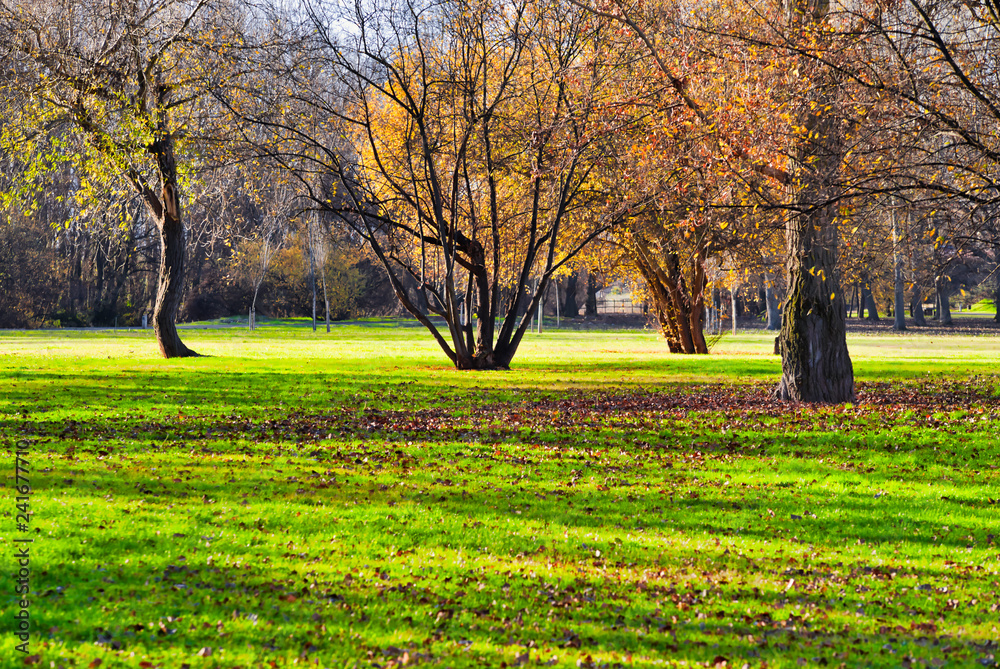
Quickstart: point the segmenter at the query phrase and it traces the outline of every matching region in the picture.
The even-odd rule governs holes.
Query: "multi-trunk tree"
[[[620,71],[612,90],[616,92],[615,104],[607,106],[606,113],[616,118],[629,113],[634,120],[612,146],[616,155],[608,181],[615,183],[621,201],[629,203],[629,216],[604,243],[615,266],[635,279],[648,299],[652,313],[672,353],[707,353],[705,313],[712,272],[732,278],[767,271],[765,259],[775,254],[774,217],[752,207],[769,188],[766,182],[784,174],[773,161],[782,147],[776,143],[784,125],[769,93],[787,75],[747,49],[737,49],[713,36],[693,32],[683,24],[689,17],[683,7],[666,2],[647,6],[589,7],[600,19],[626,24],[641,43],[628,36],[620,37],[619,51],[632,54],[628,68]]]
[[[428,5],[402,0],[372,5],[311,4],[301,40],[284,48],[282,75],[295,93],[285,105],[269,102],[268,91],[248,91],[230,103],[270,133],[250,140],[298,177],[314,208],[336,216],[364,241],[383,266],[401,304],[428,329],[457,369],[507,369],[553,276],[577,252],[614,222],[620,213],[607,199],[596,169],[609,159],[605,149],[618,127],[599,114],[612,57],[603,46],[604,30],[573,7],[556,3],[455,0]]]

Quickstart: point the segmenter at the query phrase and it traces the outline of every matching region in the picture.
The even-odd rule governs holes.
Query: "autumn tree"
[[[195,355],[177,336],[176,317],[183,293],[185,270],[184,190],[192,175],[205,165],[207,130],[221,121],[206,92],[222,87],[232,68],[221,47],[234,44],[240,36],[230,20],[241,14],[233,4],[211,0],[144,0],[140,2],[81,3],[68,0],[40,0],[36,2],[0,2],[0,29],[5,44],[14,54],[21,91],[17,99],[31,102],[7,108],[19,131],[8,136],[14,145],[49,142],[62,131],[84,142],[71,161],[82,174],[84,191],[90,181],[106,184],[116,182],[140,196],[160,236],[160,257],[153,323],[160,349],[165,358]]]
[[[857,118],[855,104],[837,71],[819,63],[820,59],[849,59],[849,41],[832,29],[827,2],[790,0],[779,4],[711,3],[673,13],[674,20],[689,28],[692,43],[713,42],[718,59],[725,63],[727,53],[738,53],[748,72],[775,71],[774,84],[763,89],[763,101],[748,102],[752,96],[739,95],[726,99],[701,96],[684,71],[666,55],[670,52],[653,29],[662,9],[619,0],[593,5],[574,0],[594,13],[624,25],[645,46],[677,100],[691,110],[723,166],[736,179],[750,185],[758,200],[748,205],[784,212],[788,282],[780,339],[783,372],[776,394],[783,399],[817,402],[843,402],[854,398],[853,370],[847,349],[843,297],[837,271],[840,212],[848,191],[845,187],[845,157],[851,153],[845,139]],[[766,116],[779,122],[760,125],[774,137],[757,142],[761,135],[752,122],[769,104],[773,112]],[[711,78],[720,73],[717,67],[703,68],[696,76]],[[760,178],[757,183],[745,176],[749,172]],[[761,146],[778,150],[759,152]]]
[[[612,115],[633,114],[631,125],[617,137],[613,179],[621,191],[620,199],[631,204],[629,216],[611,237],[623,251],[622,261],[638,275],[671,352],[708,353],[703,324],[707,295],[711,285],[707,265],[720,267],[726,257],[729,275],[746,282],[752,274],[766,271],[766,259],[775,240],[774,217],[753,207],[764,184],[753,163],[735,167],[731,162],[733,150],[710,131],[706,133],[705,120],[709,116],[730,135],[738,133],[745,144],[753,144],[757,159],[775,151],[775,121],[765,91],[781,80],[779,70],[747,70],[746,61],[754,56],[728,50],[729,56],[721,59],[713,41],[692,42],[692,33],[682,28],[679,8],[658,4],[657,22],[646,35],[651,42],[655,39],[657,59],[643,58],[631,40],[622,40],[620,50],[636,54],[614,84],[616,103],[607,110]],[[680,93],[665,71],[681,83]]]
[[[556,271],[616,219],[593,172],[607,156],[604,145],[616,128],[596,122],[607,66],[601,47],[602,32],[577,11],[559,3],[500,3],[489,0],[447,0],[423,4],[411,1],[348,6],[319,2],[306,5],[309,19],[295,48],[284,48],[282,77],[293,94],[285,104],[272,103],[255,90],[231,101],[235,108],[258,96],[253,119],[272,134],[261,145],[270,158],[297,175],[314,208],[337,217],[366,244],[383,267],[401,304],[430,331],[458,369],[508,368],[533,314]]]

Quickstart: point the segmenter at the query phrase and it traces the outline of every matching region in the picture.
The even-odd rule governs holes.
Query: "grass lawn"
[[[528,336],[510,372],[456,372],[421,329],[387,321],[338,325],[330,335],[297,325],[181,331],[186,342],[209,358],[159,360],[150,332],[0,332],[0,551],[4,575],[18,572],[16,539],[30,538],[29,655],[17,651],[15,579],[7,576],[0,592],[0,667],[88,667],[483,666],[982,667],[1000,660],[1000,547],[997,337],[862,335],[849,340],[860,392],[856,405],[817,408],[776,403],[768,396],[781,367],[768,332],[725,337],[709,357],[671,356],[652,333],[557,331]],[[27,532],[18,531],[14,450],[26,450],[31,486]]]

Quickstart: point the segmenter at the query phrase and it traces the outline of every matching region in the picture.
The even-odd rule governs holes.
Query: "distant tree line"
[[[210,201],[188,203],[187,274],[177,318],[185,322],[248,315],[257,294],[257,311],[271,317],[311,316],[315,281],[319,320],[333,320],[398,313],[399,308],[381,268],[366,257],[358,245],[337,235],[337,229],[315,224],[313,230],[291,211],[282,212],[270,232],[271,254],[265,271],[260,274],[262,211],[248,199],[228,193],[224,207]],[[53,181],[45,188],[49,194],[60,193],[28,213],[8,212],[0,231],[0,328],[111,326],[141,326],[144,314],[150,324],[155,300],[160,252],[155,225],[148,221],[141,203],[134,198],[80,217],[59,204],[72,200],[67,184]]]

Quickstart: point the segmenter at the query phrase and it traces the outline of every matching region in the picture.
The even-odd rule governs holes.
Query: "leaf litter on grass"
[[[181,414],[85,417],[72,423],[6,417],[4,431],[30,443],[36,455],[38,554],[46,587],[35,606],[41,629],[52,630],[37,648],[47,665],[103,661],[124,666],[236,665],[407,666],[620,666],[661,664],[683,666],[988,666],[996,661],[997,609],[996,428],[997,402],[989,378],[983,384],[862,384],[857,404],[847,407],[789,406],[775,402],[764,385],[731,384],[642,391],[572,392],[514,391],[512,401],[475,403],[468,394],[439,397],[436,406],[414,406],[406,400],[271,411],[267,418],[203,406]]]

